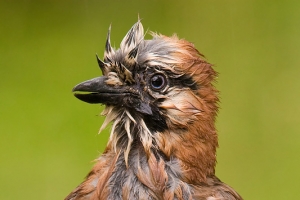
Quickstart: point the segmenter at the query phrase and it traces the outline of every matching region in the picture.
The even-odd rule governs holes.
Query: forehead
[[[135,62],[141,69],[145,67],[158,67],[163,70],[169,70],[174,71],[176,65],[182,62],[180,54],[182,50],[176,41],[176,39],[172,39],[165,36],[158,35],[154,35],[152,40],[142,40],[137,46],[138,49],[136,59],[135,57]],[[112,62],[121,63],[129,69],[133,69],[127,61],[126,63],[126,57],[128,53],[121,48],[116,50],[114,55],[112,57]]]
[[[146,63],[149,65],[170,65],[178,63],[178,59],[175,55],[178,50],[178,44],[177,46],[175,42],[173,42],[166,40],[162,37],[155,37],[151,40],[146,40],[140,45],[139,50],[137,58],[137,62],[140,63]]]

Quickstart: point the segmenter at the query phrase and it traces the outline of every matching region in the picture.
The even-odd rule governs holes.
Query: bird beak
[[[100,77],[94,78],[90,80],[85,81],[75,86],[72,91],[75,97],[85,102],[94,104],[98,103],[109,104],[117,104],[121,101],[124,96],[132,94],[132,92],[129,92],[128,88],[120,86],[110,86],[105,83],[107,79],[106,75]]]
[[[72,91],[74,94],[74,96],[83,101],[88,103],[95,104],[100,103],[108,105],[113,105],[126,106],[134,109],[143,114],[152,115],[152,109],[148,101],[141,100],[141,98],[138,91],[132,87],[126,86],[111,86],[106,84],[107,76],[102,76],[89,80],[85,81],[75,86]]]

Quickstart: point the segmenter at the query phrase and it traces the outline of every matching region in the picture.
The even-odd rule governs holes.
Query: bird
[[[215,175],[216,157],[216,150],[218,146],[218,136],[215,125],[215,121],[219,106],[219,92],[214,85],[218,74],[213,67],[191,42],[180,38],[175,34],[169,37],[155,32],[150,32],[151,39],[145,39],[144,28],[139,18],[122,40],[118,49],[112,47],[110,39],[111,25],[108,30],[103,61],[96,53],[96,58],[102,75],[78,84],[72,90],[75,97],[82,101],[92,104],[101,104],[106,106],[101,114],[106,117],[99,131],[110,125],[111,129],[106,148],[100,157],[95,160],[95,164],[82,183],[77,186],[64,200],[128,200],[140,199],[151,200],[193,200],[242,200],[241,196],[232,188],[223,182]]]

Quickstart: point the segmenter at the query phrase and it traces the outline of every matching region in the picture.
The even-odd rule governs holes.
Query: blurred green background
[[[62,199],[81,182],[93,165],[92,161],[103,151],[108,137],[108,129],[100,135],[96,134],[104,118],[98,116],[103,108],[98,105],[88,105],[74,98],[71,92],[72,87],[79,82],[101,75],[94,54],[103,55],[105,40],[108,27],[112,22],[112,44],[117,47],[125,34],[136,21],[139,14],[146,29],[169,35],[174,33],[194,43],[220,73],[217,86],[221,93],[221,108],[217,122],[219,132],[220,146],[218,153],[217,175],[225,182],[232,186],[246,199],[300,199],[300,157],[300,103],[300,1],[260,1],[218,0],[170,1],[144,1],[58,0],[22,0],[18,1],[1,0],[0,5],[0,159],[0,200],[41,199],[45,200]]]

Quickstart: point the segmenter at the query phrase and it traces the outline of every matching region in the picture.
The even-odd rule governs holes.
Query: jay
[[[96,163],[83,182],[68,195],[64,200],[131,200],[135,199],[156,200],[171,199],[182,200],[242,200],[241,196],[229,186],[218,179],[215,174],[216,158],[216,149],[218,145],[218,138],[215,126],[215,120],[218,109],[218,91],[215,87],[214,83],[217,73],[199,52],[192,43],[179,38],[175,35],[170,37],[155,33],[151,33],[152,39],[148,40],[144,39],[144,31],[140,19],[127,33],[121,43],[119,49],[114,49],[110,42],[110,27],[107,36],[103,61],[97,57],[98,64],[102,72],[102,76],[85,81],[75,86],[73,90],[74,96],[85,102],[93,104],[97,103],[104,104],[105,108],[102,114],[106,117],[99,131],[104,129],[107,125],[112,124],[109,141],[102,155],[97,159]]]

